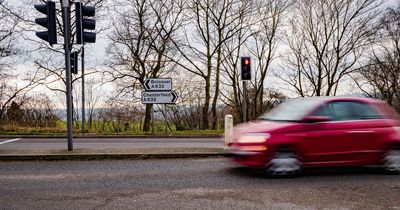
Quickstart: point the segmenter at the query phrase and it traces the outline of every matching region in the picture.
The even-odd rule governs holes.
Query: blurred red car
[[[291,100],[284,102],[268,113],[260,117],[258,121],[242,124],[235,127],[231,138],[230,149],[230,154],[235,162],[249,167],[262,168],[270,175],[287,175],[298,174],[305,167],[350,166],[373,165],[382,165],[386,171],[400,173],[400,122],[397,112],[384,102],[377,100],[362,98],[315,97],[310,98]]]

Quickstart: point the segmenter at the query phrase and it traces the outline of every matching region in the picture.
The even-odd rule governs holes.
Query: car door
[[[383,117],[374,107],[367,103],[355,101],[352,102],[348,102],[350,103],[353,110],[356,120],[350,121],[348,127],[347,134],[350,139],[349,145],[347,147],[348,151],[346,151],[348,159],[361,164],[371,164],[376,160],[381,158],[379,156],[382,148],[381,141],[385,136],[386,131],[390,127],[387,121],[383,119]]]
[[[316,111],[313,115],[320,116],[329,116],[331,120],[326,122],[315,123],[307,125],[305,139],[303,143],[309,161],[317,165],[342,165],[359,164],[366,160],[373,153],[380,135],[379,129],[382,125],[379,114],[371,107],[367,104],[354,101],[334,101],[326,104]]]
[[[350,150],[348,146],[350,139],[347,133],[350,124],[349,121],[354,120],[353,112],[346,102],[337,101],[339,102],[329,102],[322,106],[315,112],[311,115],[318,116],[327,116],[331,119],[325,122],[309,123],[304,125],[305,129],[303,145],[306,161],[313,165],[329,165],[333,164],[337,165],[343,164],[347,164],[349,160],[346,154]]]

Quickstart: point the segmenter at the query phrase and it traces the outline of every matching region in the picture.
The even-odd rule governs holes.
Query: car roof
[[[369,98],[359,97],[355,97],[337,96],[312,96],[314,97],[309,97],[294,99],[297,100],[313,100],[322,102],[341,101],[354,101],[368,103],[384,103],[383,101],[375,99]]]

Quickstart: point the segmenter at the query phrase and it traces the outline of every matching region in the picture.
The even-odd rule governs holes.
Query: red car
[[[258,168],[263,168],[270,175],[289,175],[298,174],[305,167],[350,166],[375,165],[382,165],[387,172],[400,173],[400,122],[397,112],[384,102],[377,100],[362,98],[313,97],[286,101],[264,115],[257,121],[239,125],[235,127],[231,138],[230,153],[234,161],[242,165]]]

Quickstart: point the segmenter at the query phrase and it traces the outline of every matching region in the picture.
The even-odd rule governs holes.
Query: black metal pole
[[[168,126],[167,111],[167,104],[164,104],[164,111],[165,125],[165,133],[167,136],[168,132]]]
[[[242,105],[243,111],[242,109],[243,117],[243,123],[246,123],[247,121],[247,81],[245,80],[241,81],[243,82],[243,99]]]
[[[84,44],[82,47],[81,57],[82,79],[82,131],[80,132],[84,133],[85,131],[85,76],[84,55]]]
[[[65,60],[66,82],[66,89],[67,111],[67,131],[68,147],[68,151],[72,151],[73,150],[73,146],[72,113],[72,96],[71,79],[70,46],[69,25],[68,11],[69,9],[69,4],[68,0],[62,0],[62,12],[63,16],[64,34],[64,38]]]

